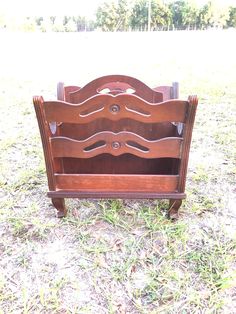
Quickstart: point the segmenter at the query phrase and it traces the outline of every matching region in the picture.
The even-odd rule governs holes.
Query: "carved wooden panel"
[[[63,157],[86,158],[90,158],[101,154],[108,153],[114,156],[118,156],[127,153],[135,155],[144,158],[165,158],[163,157],[179,158],[182,140],[182,138],[166,138],[154,141],[149,141],[140,136],[130,132],[122,132],[118,133],[106,132],[101,132],[95,134],[86,140],[80,141],[75,140],[65,137],[55,137],[51,139],[53,157]]]
[[[128,118],[136,121],[148,123],[167,122],[184,122],[186,117],[186,111],[188,103],[186,101],[172,100],[156,104],[152,104],[134,95],[121,94],[116,96],[108,95],[97,95],[80,104],[76,105],[58,101],[45,102],[44,105],[46,118],[49,122],[54,121],[70,123],[87,123],[105,117],[113,121],[117,121],[121,119]]]

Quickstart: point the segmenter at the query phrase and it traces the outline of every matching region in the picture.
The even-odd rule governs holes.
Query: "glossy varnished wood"
[[[176,192],[179,179],[180,178],[176,175],[123,175],[111,174],[107,175],[97,174],[76,174],[72,175],[68,174],[55,174],[55,178],[57,186],[57,190],[63,189],[74,190],[88,190],[101,191],[142,192],[154,192],[158,193],[165,192]]]
[[[138,157],[134,155],[128,154],[123,154],[119,156],[113,156],[109,154],[102,154],[97,156],[89,158],[63,158],[63,165],[65,173],[76,174],[76,173],[89,174],[93,173],[96,174],[164,174],[177,174],[179,170],[180,159],[168,158],[162,158],[146,159]]]
[[[82,88],[78,86],[74,85],[69,86],[65,86],[63,82],[59,82],[57,86],[57,99],[60,100],[72,103],[79,103],[97,94],[106,93],[110,94],[115,95],[132,91],[135,94],[144,99],[150,102],[158,102],[165,101],[171,99],[179,99],[179,82],[173,82],[171,86],[157,86],[152,89],[138,80],[128,76],[112,75],[107,76],[96,79]],[[72,96],[77,94],[77,97]]]
[[[85,140],[79,141],[65,137],[54,137],[51,139],[52,153],[53,157],[64,157],[85,158],[89,158],[106,153],[117,156],[127,153],[144,158],[179,158],[181,150],[182,138],[172,138],[172,137],[160,139],[155,141],[151,141],[147,140],[142,137],[130,132],[125,132],[115,133],[107,131],[97,133]]]
[[[34,97],[34,104],[41,135],[45,158],[49,189],[48,196],[52,198],[52,202],[58,212],[58,217],[66,216],[66,209],[64,199],[68,197],[89,198],[164,198],[170,199],[169,217],[177,218],[181,200],[186,197],[184,193],[192,132],[197,104],[197,96],[190,96],[188,101],[178,100],[178,84],[174,83],[170,86],[160,86],[152,89],[140,81],[127,76],[113,75],[99,78],[81,88],[77,86],[66,86],[62,83],[58,83],[58,101],[44,101],[42,97]]]
[[[67,212],[65,204],[65,202],[64,198],[58,197],[54,197],[52,198],[52,202],[53,206],[57,209],[57,217],[60,218],[65,217]]]
[[[50,190],[54,190],[56,186],[55,183],[54,176],[53,174],[55,170],[50,142],[49,135],[50,131],[49,130],[49,125],[46,123],[45,118],[44,110],[43,106],[44,102],[43,97],[39,97],[35,96],[33,99],[34,106],[39,126],[42,143],[44,151],[44,155],[46,167],[47,172],[48,184]]]
[[[180,192],[184,192],[185,190],[186,179],[187,171],[189,156],[190,147],[192,136],[192,132],[198,103],[198,99],[196,95],[192,95],[194,96],[189,96],[188,100],[189,104],[188,113],[185,125],[183,136],[183,143],[180,168],[179,172],[180,174],[180,179],[178,189]]]
[[[168,213],[169,218],[174,219],[178,219],[179,215],[179,209],[182,203],[182,199],[178,199],[174,198],[176,199],[170,199],[170,204],[169,208]]]
[[[150,103],[134,95],[121,94],[116,96],[110,95],[97,95],[92,97],[77,105],[59,101],[50,101],[44,102],[45,113],[47,121],[55,121],[67,123],[87,123],[105,117],[112,121],[118,121],[127,118],[141,122],[147,123],[168,122],[185,122],[186,116],[186,109],[188,105],[187,101],[176,100],[172,100],[160,103]]]
[[[138,79],[129,76],[119,75],[108,75],[96,79],[88,83],[88,84],[81,88],[77,86],[71,86],[65,87],[64,100],[73,103],[80,103],[93,96],[99,94],[106,92],[113,95],[130,92],[130,91],[134,94],[149,102],[159,102],[163,101],[163,95],[162,91],[152,89]],[[63,89],[59,88],[60,92]]]
[[[115,123],[106,118],[102,118],[97,120],[92,121],[86,124],[66,123],[58,123],[58,129],[63,136],[71,138],[77,140],[84,140],[99,132],[108,131],[115,133],[118,133],[122,131],[131,132],[137,134],[142,137],[150,141],[160,139],[167,137],[174,137],[178,136],[176,130],[176,126],[169,122],[165,123],[144,123],[135,121],[131,119],[122,119]]]
[[[187,197],[185,193],[180,193],[176,192],[172,193],[168,192],[168,193],[153,192],[141,191],[136,192],[136,191],[129,192],[127,191],[123,192],[121,191],[115,192],[117,191],[95,191],[94,189],[90,190],[71,190],[65,189],[67,190],[61,190],[51,191],[47,193],[48,197],[53,199],[56,198],[81,198],[104,199],[160,199],[181,200]]]

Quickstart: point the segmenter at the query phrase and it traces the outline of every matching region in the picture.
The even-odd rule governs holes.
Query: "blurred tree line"
[[[97,8],[95,18],[92,20],[79,15],[69,16],[54,16],[46,17],[42,16],[34,17],[29,17],[19,20],[9,20],[4,16],[0,14],[0,28],[19,29],[25,31],[34,31],[38,30],[44,32],[52,31],[57,32],[74,32],[100,30],[105,31],[144,31],[148,29],[148,22],[150,22],[150,30],[171,30],[180,29],[184,30],[197,29],[236,27],[236,7],[227,6],[222,2],[209,1],[205,4],[199,7],[194,0],[126,0],[117,0],[115,1],[107,0]],[[148,11],[150,7],[150,21],[148,21]]]

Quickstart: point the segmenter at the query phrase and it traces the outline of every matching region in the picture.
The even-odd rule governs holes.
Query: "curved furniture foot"
[[[170,202],[170,204],[168,212],[168,217],[171,219],[178,219],[179,215],[179,209],[182,203],[182,200],[181,199],[175,200],[176,199],[171,199]]]
[[[60,218],[65,217],[67,213],[66,207],[65,206],[65,202],[64,198],[52,198],[52,203],[57,210],[57,217]]]

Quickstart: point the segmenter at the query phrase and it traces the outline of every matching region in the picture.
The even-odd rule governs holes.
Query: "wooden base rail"
[[[93,189],[91,190],[70,190],[66,190],[49,191],[46,195],[50,198],[83,198],[88,199],[86,198],[93,199],[164,199],[181,200],[186,198],[186,194],[184,193],[155,193],[142,191],[138,192],[129,192],[125,191],[125,192],[103,191],[102,192],[99,190],[97,191]]]

